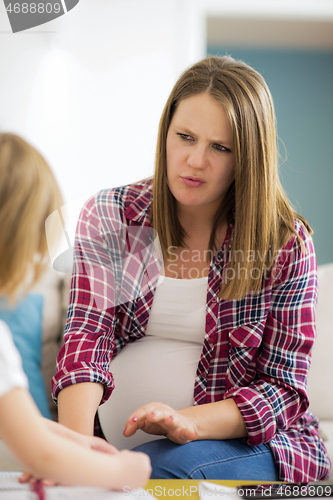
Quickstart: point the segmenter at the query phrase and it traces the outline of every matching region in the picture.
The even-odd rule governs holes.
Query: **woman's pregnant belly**
[[[159,402],[167,404],[176,410],[192,406],[195,376],[202,349],[202,345],[192,342],[168,339],[152,336],[147,336],[127,345],[110,364],[110,370],[114,376],[115,388],[109,400],[98,409],[101,426],[107,440],[119,449],[130,448],[161,437],[147,434],[140,430],[132,437],[126,438],[122,434],[127,420],[132,413],[141,406],[153,402]]]

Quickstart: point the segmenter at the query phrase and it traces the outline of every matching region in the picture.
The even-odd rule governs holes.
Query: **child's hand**
[[[84,447],[87,447],[96,451],[110,454],[114,454],[119,453],[119,450],[114,446],[110,444],[105,440],[94,436],[89,436],[85,435],[72,431],[73,433],[68,437]]]
[[[101,452],[113,455],[119,453],[118,449],[103,439],[96,437],[83,435],[70,430],[66,428],[66,437],[68,437],[82,446]],[[19,483],[32,483],[36,479],[32,474],[28,472],[24,472],[19,478]],[[52,480],[43,479],[43,486],[49,487],[59,484]]]
[[[35,476],[29,472],[24,472],[20,477],[19,475],[18,481],[21,483],[28,483],[33,484],[33,482],[38,478],[35,478]],[[52,480],[49,480],[45,479],[42,481],[43,485],[44,486],[48,487],[55,486],[58,484],[58,483]]]
[[[132,489],[142,487],[146,484],[150,477],[152,470],[149,457],[145,453],[125,450],[122,450],[118,453],[117,458],[121,467],[121,472],[118,478],[119,488],[115,487],[116,489],[123,490],[124,484]]]
[[[188,417],[173,409],[170,406],[160,403],[155,402],[141,407],[132,414],[125,425],[125,429],[123,433],[125,437],[132,436],[139,428],[148,434],[163,435],[172,441],[179,444],[183,444],[197,439],[198,435],[194,422]]]
[[[117,448],[108,443],[106,440],[97,437],[79,433],[61,424],[43,418],[43,423],[54,433],[63,437],[71,440],[79,444],[83,447],[110,454],[114,454],[118,452]]]

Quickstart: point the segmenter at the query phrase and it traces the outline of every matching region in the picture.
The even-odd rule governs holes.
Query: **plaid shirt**
[[[330,461],[318,431],[318,419],[306,410],[309,406],[306,389],[312,346],[315,339],[315,307],[317,299],[317,279],[316,260],[312,240],[299,222],[295,220],[295,226],[306,248],[306,254],[302,251],[294,235],[279,253],[277,260],[277,274],[274,281],[268,276],[259,295],[248,294],[241,300],[220,300],[218,294],[226,274],[227,251],[232,237],[232,229],[228,234],[223,245],[215,254],[210,264],[207,293],[205,339],[195,378],[193,404],[197,406],[233,397],[244,420],[248,432],[247,443],[252,446],[269,443],[277,464],[281,480],[296,482],[319,480],[326,476],[330,467]],[[114,387],[113,377],[109,370],[110,361],[126,344],[144,336],[162,263],[149,217],[152,195],[152,181],[146,180],[129,186],[102,191],[88,201],[83,208],[78,222],[70,297],[64,341],[57,360],[57,372],[52,381],[53,396],[55,401],[60,390],[74,383],[97,382],[104,384],[103,402],[109,398]]]

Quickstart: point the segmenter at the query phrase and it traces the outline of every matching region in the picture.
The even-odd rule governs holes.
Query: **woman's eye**
[[[178,133],[177,135],[182,139],[187,141],[192,140],[192,137],[190,135]]]
[[[230,152],[230,150],[222,145],[218,144],[214,144],[214,148],[218,150],[218,151],[225,152]]]

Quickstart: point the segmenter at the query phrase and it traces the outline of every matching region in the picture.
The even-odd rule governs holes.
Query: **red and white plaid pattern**
[[[318,418],[306,411],[309,405],[306,390],[307,376],[310,366],[312,345],[315,339],[315,307],[317,299],[317,276],[316,259],[312,241],[301,224],[295,220],[295,226],[307,250],[303,253],[294,235],[278,255],[278,273],[274,281],[268,276],[261,291],[258,295],[249,294],[242,300],[221,300],[217,297],[225,275],[226,257],[232,235],[232,226],[222,247],[213,257],[209,271],[206,310],[206,334],[195,380],[193,405],[199,405],[233,397],[242,415],[248,432],[247,443],[252,446],[269,442],[277,464],[281,480],[297,482],[313,481],[325,478],[330,468],[330,461],[318,432]],[[113,377],[109,370],[110,361],[126,344],[144,336],[161,266],[154,233],[149,220],[149,214],[152,198],[152,180],[146,180],[132,185],[101,191],[84,205],[78,222],[69,306],[63,346],[58,355],[57,372],[52,381],[52,391],[55,402],[60,390],[74,383],[87,382],[99,382],[105,386],[103,402],[109,398],[114,387]]]

